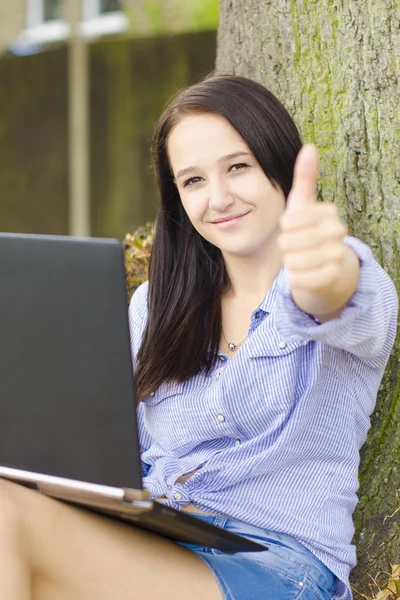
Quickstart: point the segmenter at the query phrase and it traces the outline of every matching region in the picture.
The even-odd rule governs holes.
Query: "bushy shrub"
[[[143,282],[148,278],[148,271],[150,255],[153,242],[154,230],[154,224],[149,221],[146,225],[139,228],[131,234],[127,233],[123,241],[125,258],[126,279],[128,298],[129,301],[133,293],[139,286]]]

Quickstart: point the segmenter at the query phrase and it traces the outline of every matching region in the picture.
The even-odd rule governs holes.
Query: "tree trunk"
[[[335,201],[339,206],[352,234],[369,244],[379,261],[398,285],[400,273],[399,238],[400,212],[400,6],[396,0],[221,0],[220,23],[218,38],[217,71],[242,75],[258,80],[276,94],[292,115],[305,141],[317,143],[321,158],[319,193],[322,199]],[[370,593],[369,584],[379,571],[390,571],[391,564],[400,562],[400,515],[398,493],[400,486],[400,423],[399,376],[400,346],[398,339],[382,384],[368,440],[363,449],[360,476],[359,502],[355,515],[358,564],[352,575],[353,590]]]

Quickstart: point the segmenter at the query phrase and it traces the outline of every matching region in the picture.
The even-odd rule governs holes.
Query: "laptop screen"
[[[0,465],[87,482],[120,487],[142,488],[141,470],[136,418],[136,401],[133,381],[122,244],[115,240],[8,234],[0,234]]]

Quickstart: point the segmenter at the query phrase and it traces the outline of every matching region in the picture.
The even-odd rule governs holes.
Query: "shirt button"
[[[174,498],[177,500],[181,500],[182,498],[182,493],[178,492],[177,491],[174,495]]]
[[[226,362],[226,357],[224,356],[220,356],[220,360],[224,362],[225,360]]]
[[[172,490],[172,486],[170,485],[168,485],[168,489],[171,490]]]
[[[286,342],[282,341],[278,343],[278,347],[281,349],[287,348],[285,347],[287,346]]]
[[[239,446],[241,444],[241,440],[240,439],[236,439],[235,442],[235,446]]]
[[[216,372],[215,377],[217,379],[219,379],[220,375],[220,372]]]
[[[222,422],[226,420],[225,419],[224,415],[220,414],[217,417],[218,421]]]
[[[261,315],[261,311],[257,310],[254,315],[255,319],[259,319]]]
[[[154,397],[155,396],[155,392],[150,392],[149,395],[150,397]]]

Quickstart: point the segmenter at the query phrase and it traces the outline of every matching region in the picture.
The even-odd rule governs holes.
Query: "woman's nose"
[[[227,186],[225,182],[218,180],[219,181],[210,182],[209,189],[209,208],[216,211],[224,211],[228,206],[232,204],[233,198],[228,186]]]

